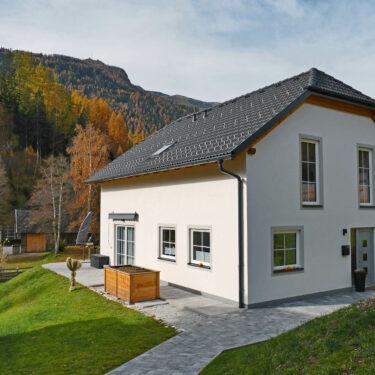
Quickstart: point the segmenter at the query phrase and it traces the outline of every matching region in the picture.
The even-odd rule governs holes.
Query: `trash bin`
[[[355,269],[354,272],[354,278],[355,286],[355,290],[359,292],[364,292],[365,290],[366,271],[363,269]]]

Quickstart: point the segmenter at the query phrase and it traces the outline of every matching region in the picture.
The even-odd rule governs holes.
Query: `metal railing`
[[[0,241],[7,239],[12,240],[16,239],[16,235],[15,226],[13,225],[0,225]]]
[[[8,281],[14,277],[15,277],[23,272],[28,269],[30,269],[33,267],[21,267],[23,268],[18,267],[16,268],[11,268],[3,269],[5,268],[0,268],[0,282]]]

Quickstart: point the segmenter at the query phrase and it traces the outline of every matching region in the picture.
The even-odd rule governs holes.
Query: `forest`
[[[97,81],[90,85],[84,78],[80,80],[75,77],[77,67],[59,72],[63,78],[51,68],[52,62],[29,53],[8,51],[3,49],[1,53],[0,76],[0,224],[13,224],[15,208],[33,208],[35,212],[39,212],[35,220],[52,220],[54,226],[59,225],[55,220],[57,206],[62,211],[61,216],[68,214],[71,226],[77,226],[90,209],[95,212],[94,230],[98,230],[99,210],[99,192],[97,186],[85,185],[83,181],[116,157],[167,123],[195,109],[194,107],[177,105],[142,90],[131,84],[123,70],[122,82],[126,87],[116,89],[118,96],[110,97],[110,81],[100,87]],[[120,98],[125,98],[125,89],[127,100],[122,103]]]

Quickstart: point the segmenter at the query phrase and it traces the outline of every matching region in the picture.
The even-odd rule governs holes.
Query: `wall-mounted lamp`
[[[248,149],[247,153],[250,155],[255,155],[256,153],[256,149],[251,147],[251,148]]]
[[[343,229],[342,232],[344,237],[346,235],[348,231],[346,230],[348,229]]]

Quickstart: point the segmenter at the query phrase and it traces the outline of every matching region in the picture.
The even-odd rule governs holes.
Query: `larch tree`
[[[62,156],[50,156],[41,164],[41,177],[38,181],[31,197],[30,203],[34,208],[31,220],[35,223],[52,225],[54,248],[55,255],[57,255],[59,249],[62,219],[66,209],[67,197],[69,193],[68,174],[69,168],[69,164],[66,158]]]
[[[10,214],[11,210],[9,201],[10,195],[8,180],[6,173],[5,165],[1,156],[0,154],[0,225],[3,224],[10,224],[12,221],[12,217]]]
[[[107,125],[111,115],[111,111],[109,106],[107,102],[101,98],[95,98],[90,99],[88,104],[89,110],[89,114],[90,122],[98,129],[105,132],[107,128]]]
[[[111,143],[111,151],[114,156],[118,156],[125,152],[128,147],[128,133],[126,125],[123,117],[120,111],[116,116],[115,112],[112,112],[110,119],[108,123],[108,133]]]
[[[109,160],[109,147],[106,135],[92,124],[88,124],[85,128],[79,125],[76,126],[76,136],[74,137],[72,146],[66,149],[71,158],[70,163],[70,176],[72,180],[72,186],[76,197],[73,199],[71,208],[75,215],[76,220],[71,223],[71,226],[78,225],[82,222],[89,211],[94,211],[93,222],[94,227],[99,223],[99,191],[96,185],[88,184],[83,183],[85,180],[107,164]]]

